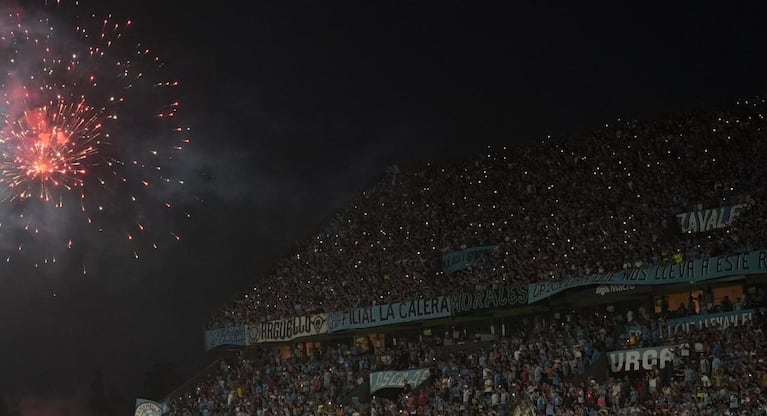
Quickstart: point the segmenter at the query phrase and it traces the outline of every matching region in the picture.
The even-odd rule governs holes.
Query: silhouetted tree
[[[11,398],[6,395],[2,395],[4,396],[0,396],[0,416],[19,416],[18,401]]]
[[[154,364],[152,368],[145,372],[144,383],[144,390],[145,398],[155,400],[159,400],[163,398],[183,382],[179,375],[175,364],[171,362],[159,362]]]
[[[90,403],[91,409],[95,416],[110,416],[108,412],[109,411],[105,388],[103,374],[99,368],[95,373],[91,384]]]
[[[128,398],[114,383],[109,383],[107,390],[107,397],[110,413],[110,414],[115,415],[132,414],[135,406],[135,398]]]

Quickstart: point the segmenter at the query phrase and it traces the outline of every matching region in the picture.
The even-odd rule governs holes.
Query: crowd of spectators
[[[444,165],[431,164],[408,172],[395,167],[331,220],[322,232],[302,244],[295,254],[280,261],[270,275],[254,279],[253,287],[239,295],[211,319],[209,327],[216,328],[305,313],[341,311],[353,307],[476,290],[481,287],[519,284],[767,248],[766,173],[759,161],[767,156],[765,100],[743,100],[726,108],[649,122],[619,120],[587,134],[564,138],[547,138],[534,144],[489,150],[473,158]],[[659,313],[642,308],[633,313],[596,314],[578,311],[553,319],[536,316],[524,317],[490,342],[432,344],[411,340],[388,346],[325,345],[309,353],[297,349],[287,359],[270,349],[248,349],[227,360],[196,386],[170,402],[171,416],[286,416],[323,415],[356,416],[433,415],[510,416],[523,407],[531,414],[550,416],[650,415],[715,416],[767,416],[767,347],[764,299],[728,299],[715,306],[706,291],[682,305],[662,305]],[[660,345],[675,345],[672,362],[646,370],[611,372],[607,351]],[[730,226],[701,233],[682,233],[676,217],[681,212],[745,203],[747,207]],[[756,307],[755,320],[730,327],[670,331],[663,325],[668,318]],[[367,397],[363,388],[371,371],[429,368],[432,375],[425,383]],[[444,253],[485,245],[496,246],[490,253],[472,260],[464,269],[448,274],[441,265]]]
[[[574,311],[555,319],[538,315],[521,318],[501,336],[489,342],[466,343],[445,347],[422,342],[400,342],[396,346],[363,348],[353,345],[323,346],[311,354],[298,352],[285,359],[267,349],[246,351],[231,360],[221,362],[218,370],[190,391],[170,401],[171,416],[306,416],[310,415],[371,416],[421,415],[426,416],[510,416],[527,407],[527,414],[552,416],[651,415],[715,416],[767,416],[767,362],[766,317],[759,311],[752,320],[732,327],[695,329],[688,333],[668,335],[661,344],[676,346],[671,362],[636,371],[612,372],[606,352],[629,348],[625,324],[630,324],[622,313],[605,314]],[[420,385],[403,385],[392,393],[360,397],[366,391],[362,388],[372,371],[430,368],[430,378]]]
[[[765,192],[766,172],[760,161],[767,157],[765,134],[766,103],[761,99],[740,101],[726,108],[647,122],[618,120],[588,134],[559,138],[547,138],[534,144],[489,149],[476,157],[445,165],[429,164],[409,172],[393,167],[377,182],[332,219],[323,231],[301,245],[295,254],[280,261],[271,274],[254,278],[252,286],[221,308],[209,322],[210,329],[311,312],[332,312],[360,306],[473,290],[476,286],[519,284],[576,275],[759,249],[767,247]],[[730,227],[703,233],[682,233],[675,214],[698,209],[745,203],[749,206]],[[496,245],[496,249],[488,256],[455,273],[446,273],[440,264],[444,253],[480,245]]]

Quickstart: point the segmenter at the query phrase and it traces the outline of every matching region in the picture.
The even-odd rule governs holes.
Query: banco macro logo
[[[634,285],[600,285],[596,287],[595,293],[598,295],[603,296],[610,293],[619,292],[623,292],[632,290],[637,287]]]

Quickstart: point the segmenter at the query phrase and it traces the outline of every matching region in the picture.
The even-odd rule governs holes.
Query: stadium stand
[[[488,150],[481,155],[449,166],[430,165],[406,173],[394,167],[295,253],[221,309],[209,322],[208,349],[233,349],[230,356],[184,393],[167,398],[172,415],[194,416],[341,415],[571,415],[730,415],[767,416],[767,343],[765,339],[767,291],[767,230],[765,226],[765,102],[762,98],[739,101],[730,107],[651,122],[618,120],[586,135],[544,140],[530,146]],[[384,310],[404,306],[418,312],[383,324]]]
[[[767,182],[761,161],[767,156],[767,142],[764,137],[766,107],[763,99],[741,101],[728,109],[686,115],[658,122],[618,121],[584,136],[545,140],[531,146],[489,150],[478,157],[449,166],[430,165],[408,173],[394,169],[342,212],[294,255],[281,261],[274,271],[231,301],[210,319],[210,329],[306,313],[319,313],[416,297],[428,297],[473,289],[478,285],[504,285],[672,262],[678,253],[687,259],[747,251],[766,246],[764,193]],[[698,209],[730,206],[748,204],[731,227],[712,230],[703,239],[695,233],[678,233],[677,214]],[[484,245],[493,245],[492,258],[455,273],[445,273],[441,263],[443,253]]]
[[[171,415],[394,415],[407,414],[430,415],[510,415],[526,402],[532,409],[526,414],[545,415],[671,415],[766,415],[767,407],[764,391],[767,386],[766,344],[764,335],[767,320],[760,311],[750,321],[738,326],[704,328],[677,336],[666,335],[662,342],[669,351],[667,361],[634,369],[619,355],[637,351],[628,343],[622,314],[605,315],[572,313],[553,320],[534,316],[517,319],[518,325],[493,341],[463,343],[451,347],[430,345],[416,341],[393,347],[367,348],[351,345],[321,347],[308,354],[296,354],[286,357],[267,349],[252,349],[240,353],[190,392],[172,401]],[[419,385],[417,375],[409,374],[414,385],[370,393],[371,385],[365,386],[371,375],[381,372],[428,368],[428,379]],[[600,371],[589,373],[588,369],[609,361]]]

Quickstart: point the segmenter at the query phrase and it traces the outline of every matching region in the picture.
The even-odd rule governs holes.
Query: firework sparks
[[[54,188],[68,191],[84,185],[87,162],[96,156],[101,124],[92,110],[83,100],[73,105],[62,102],[39,108],[25,111],[21,118],[7,127],[5,132],[0,138],[2,146],[2,163],[0,167],[0,183],[5,183],[11,191],[9,199],[37,197],[50,202]]]
[[[132,40],[128,30],[133,22],[94,16],[68,24],[57,21],[58,11],[65,6],[58,1],[44,1],[39,10],[12,11],[0,20],[0,48],[6,61],[0,68],[0,116],[4,122],[0,126],[0,213],[6,226],[0,232],[0,239],[18,238],[16,253],[6,259],[28,252],[32,235],[37,238],[39,250],[47,251],[36,264],[57,264],[56,252],[77,247],[86,226],[103,238],[122,235],[127,255],[139,259],[144,248],[155,249],[166,241],[180,241],[179,231],[165,227],[171,222],[163,218],[153,222],[152,213],[169,210],[174,205],[161,187],[182,185],[184,180],[170,177],[172,170],[162,164],[173,160],[189,141],[186,128],[179,123],[180,102],[175,95],[180,83],[163,72],[164,62],[141,42]]]

